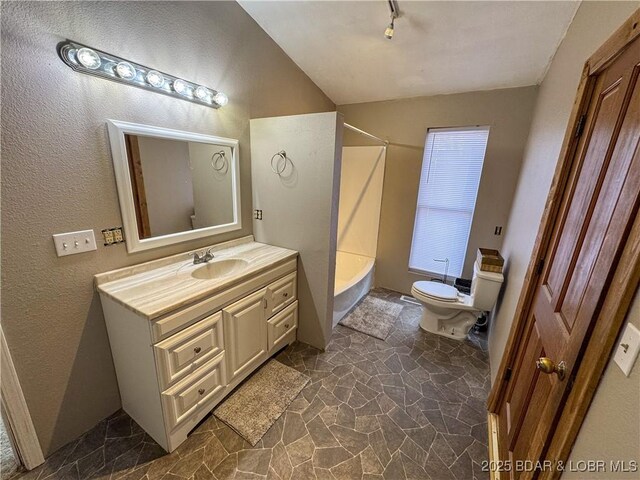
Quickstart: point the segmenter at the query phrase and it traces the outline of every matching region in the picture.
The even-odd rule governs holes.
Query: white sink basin
[[[195,279],[210,280],[220,278],[237,273],[248,266],[248,262],[244,259],[232,258],[233,259],[214,260],[194,270],[191,274]]]

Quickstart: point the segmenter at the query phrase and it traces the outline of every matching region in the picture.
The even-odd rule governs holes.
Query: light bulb
[[[227,95],[222,92],[217,92],[214,96],[213,98],[214,102],[221,106],[225,106],[228,102],[228,98]]]
[[[129,80],[135,78],[137,73],[135,68],[129,63],[124,61],[118,63],[115,68],[116,74],[121,78]]]
[[[147,82],[151,85],[157,88],[161,88],[164,84],[164,78],[160,72],[153,70],[152,70],[147,73],[146,78]]]
[[[100,56],[94,51],[88,48],[84,47],[77,50],[76,57],[81,64],[86,68],[94,70],[100,67],[101,63]]]
[[[190,88],[187,82],[183,80],[179,79],[176,79],[173,83],[173,87],[174,91],[181,95],[186,96],[188,96]]]
[[[384,34],[387,39],[392,39],[394,34],[394,24],[393,19],[392,21],[388,26],[385,31]]]
[[[199,99],[204,101],[207,100],[211,93],[209,89],[203,86],[198,86],[195,90],[195,96]]]

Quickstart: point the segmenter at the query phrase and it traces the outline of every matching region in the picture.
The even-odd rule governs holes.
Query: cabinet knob
[[[288,297],[288,292],[284,292],[283,295],[283,297],[286,297],[284,298]]]
[[[288,329],[290,325],[287,323],[284,325],[285,329]]]
[[[197,354],[199,354],[201,351],[201,347],[197,346],[194,348],[194,352]]]
[[[198,391],[199,394],[202,395],[205,393],[205,389],[204,388],[200,388]]]

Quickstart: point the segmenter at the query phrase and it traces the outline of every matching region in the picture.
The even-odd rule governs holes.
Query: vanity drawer
[[[287,307],[268,321],[268,338],[269,350],[272,350],[274,346],[283,340],[288,334],[296,329],[298,324],[298,302],[296,301]]]
[[[280,310],[285,306],[290,304],[296,300],[297,296],[297,272],[292,272],[292,273],[274,282],[267,286],[267,291],[266,295],[267,301],[267,309],[266,314],[268,318]]]
[[[170,389],[162,393],[163,400],[169,428],[172,428],[187,418],[201,407],[212,406],[224,392],[226,385],[226,373],[225,356],[224,351],[202,367]]]
[[[163,389],[168,387],[208,361],[213,358],[224,350],[222,313],[219,312],[208,317],[155,345],[157,367]]]

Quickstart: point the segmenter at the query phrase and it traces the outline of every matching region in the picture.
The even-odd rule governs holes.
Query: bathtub
[[[335,326],[363,296],[365,296],[373,286],[373,280],[375,259],[370,257],[339,251],[336,252],[336,266],[334,296],[333,325]]]

